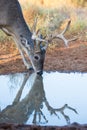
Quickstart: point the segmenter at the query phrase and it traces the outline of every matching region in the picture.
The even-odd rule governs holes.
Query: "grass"
[[[87,26],[86,20],[85,22],[83,19],[76,19],[76,20],[73,24],[71,30],[71,31],[77,33],[75,32],[79,33],[77,32],[82,32]]]
[[[76,3],[71,3],[71,0],[54,0],[54,3],[53,0],[50,0],[50,3],[49,0],[37,0],[39,1],[34,0],[30,1],[26,0],[19,0],[21,4],[24,16],[27,23],[31,29],[32,31],[33,22],[35,17],[38,16],[38,22],[37,29],[39,29],[39,27],[44,35],[51,33],[55,33],[56,31],[60,32],[66,25],[66,21],[69,19],[73,20],[72,21],[71,25],[71,29],[70,29],[69,33],[73,33],[72,34],[84,31],[85,28],[87,28],[87,18],[86,16],[87,8],[78,7],[78,8],[74,6]],[[6,36],[5,34],[0,31],[0,42],[7,42],[11,41],[11,38]],[[66,4],[67,2],[67,6]],[[87,36],[87,33],[86,34]]]

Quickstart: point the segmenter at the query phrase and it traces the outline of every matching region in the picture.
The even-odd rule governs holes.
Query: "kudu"
[[[4,31],[8,36],[12,36],[15,41],[18,48],[20,52],[24,63],[27,68],[29,69],[30,67],[29,60],[28,62],[24,54],[24,52],[25,52],[30,60],[30,61],[35,72],[39,74],[42,74],[43,69],[43,65],[45,54],[47,48],[49,43],[55,38],[58,38],[63,40],[66,46],[67,46],[68,42],[76,39],[74,38],[75,39],[66,40],[64,36],[64,34],[68,28],[70,23],[70,20],[67,25],[67,26],[64,31],[60,34],[56,36],[52,36],[52,35],[49,36],[44,39],[40,33],[40,30],[36,31],[36,26],[37,20],[35,20],[33,31],[34,32],[31,32],[27,25],[23,16],[21,8],[19,3],[18,0],[0,0],[0,29]],[[45,46],[42,45],[42,42],[45,42]]]

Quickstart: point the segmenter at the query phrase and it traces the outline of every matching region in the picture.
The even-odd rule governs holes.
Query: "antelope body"
[[[29,44],[32,45],[33,41],[32,42],[31,35],[32,35],[23,17],[22,13],[21,8],[18,1],[16,0],[0,0],[0,28],[7,33],[7,34],[12,36],[16,38],[18,42],[21,42],[21,36],[25,37],[28,41]]]

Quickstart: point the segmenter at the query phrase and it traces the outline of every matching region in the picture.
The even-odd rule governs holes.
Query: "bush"
[[[87,0],[71,0],[71,2],[75,4],[77,6],[82,6],[82,7],[87,5]]]

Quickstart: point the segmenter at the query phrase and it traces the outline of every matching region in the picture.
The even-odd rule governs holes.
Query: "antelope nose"
[[[43,71],[39,71],[39,72],[36,73],[41,76],[43,73]]]

